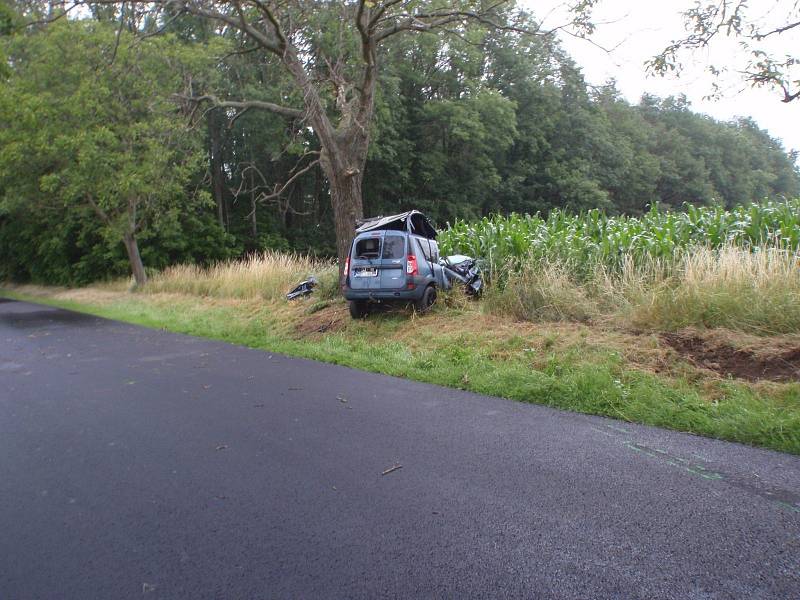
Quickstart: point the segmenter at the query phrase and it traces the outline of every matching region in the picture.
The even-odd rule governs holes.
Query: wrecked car
[[[476,294],[480,292],[480,272],[476,262],[468,257],[448,257],[456,260],[440,259],[435,229],[427,217],[419,211],[413,210],[401,214],[359,221],[344,268],[343,294],[349,302],[350,315],[355,319],[367,315],[373,303],[398,302],[412,302],[419,313],[427,312],[435,303],[438,290],[450,289],[454,280],[461,282]]]
[[[343,294],[349,302],[350,313],[353,318],[363,317],[369,312],[370,304],[393,301],[412,302],[419,312],[426,312],[435,303],[438,289],[443,289],[448,284],[443,269],[439,263],[439,250],[436,241],[436,231],[426,216],[418,211],[410,211],[396,215],[376,218],[359,222],[344,268]]]

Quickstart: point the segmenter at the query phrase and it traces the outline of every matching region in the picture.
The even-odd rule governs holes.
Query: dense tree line
[[[17,25],[24,16],[7,8],[0,18],[0,210],[0,278],[74,284],[130,272],[132,241],[146,268],[159,268],[176,261],[206,262],[266,248],[336,254],[329,180],[319,162],[320,140],[306,121],[272,113],[189,101],[204,94],[220,100],[244,98],[273,103],[297,93],[273,58],[240,50],[238,32],[187,14],[158,24],[140,18],[129,23],[110,7],[98,6],[93,15],[24,30]],[[655,203],[678,208],[684,203],[733,205],[766,197],[800,195],[796,158],[748,118],[725,124],[693,112],[684,98],[643,97],[635,106],[621,98],[612,81],[598,89],[587,85],[578,66],[548,37],[471,23],[452,36],[395,37],[378,49],[380,69],[363,184],[364,211],[368,216],[419,207],[440,224],[500,212],[544,212],[556,207],[578,211],[599,207],[610,213],[641,214]],[[319,45],[341,42],[344,35],[331,20]],[[328,88],[332,104],[341,90]]]

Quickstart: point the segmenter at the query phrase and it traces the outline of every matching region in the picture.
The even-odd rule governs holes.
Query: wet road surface
[[[263,598],[800,598],[800,458],[663,430],[563,412],[135,326],[43,306],[8,300],[0,302],[0,599]]]

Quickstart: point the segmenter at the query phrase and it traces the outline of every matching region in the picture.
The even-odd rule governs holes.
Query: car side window
[[[402,259],[405,254],[405,239],[403,236],[393,235],[386,235],[384,239],[382,258],[385,259]]]
[[[435,260],[434,255],[435,253],[438,254],[437,250],[435,247],[435,243],[431,240],[419,238],[415,238],[419,250],[425,258],[426,260],[430,261]]]

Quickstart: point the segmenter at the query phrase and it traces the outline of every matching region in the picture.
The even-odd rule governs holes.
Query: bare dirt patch
[[[746,336],[731,337],[722,332],[703,332],[692,329],[687,329],[672,333],[661,333],[661,339],[681,356],[696,366],[713,371],[719,374],[755,382],[764,380],[777,382],[800,381],[800,341],[794,336],[790,336],[754,341]]]
[[[337,303],[301,318],[295,326],[296,337],[300,339],[343,330],[350,318],[347,305],[341,303]]]

